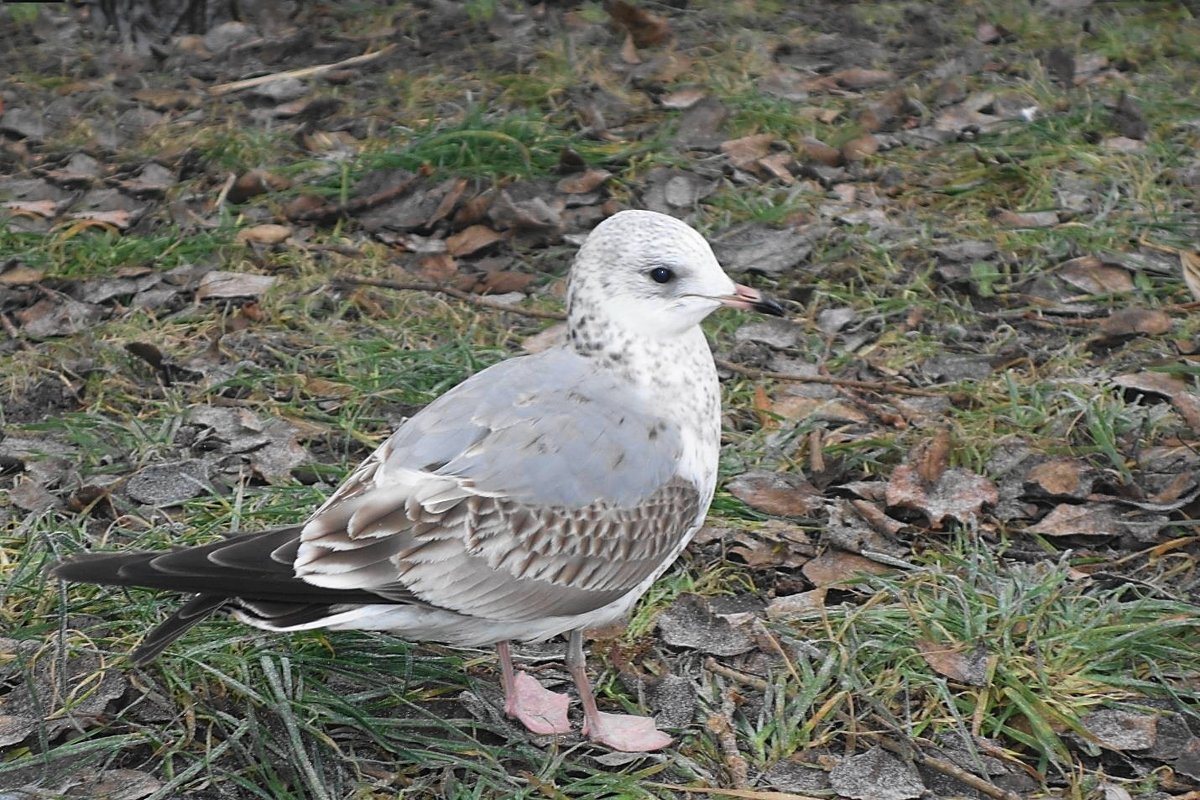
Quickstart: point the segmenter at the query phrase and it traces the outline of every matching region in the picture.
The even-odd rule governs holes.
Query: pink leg
[[[505,714],[518,720],[531,732],[537,734],[564,734],[572,731],[567,715],[569,700],[567,695],[552,692],[544,688],[532,677],[524,672],[516,673],[513,667],[509,642],[505,641],[496,644],[501,668],[501,682],[505,697]]]
[[[568,645],[566,664],[576,684],[584,709],[583,733],[593,740],[619,751],[630,752],[647,752],[660,749],[671,744],[672,738],[657,729],[652,718],[629,715],[609,714],[598,710],[591,687],[586,674],[586,663],[582,648],[582,631],[571,632]]]

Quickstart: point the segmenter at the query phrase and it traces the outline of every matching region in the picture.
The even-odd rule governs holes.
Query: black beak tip
[[[772,298],[764,296],[757,301],[753,303],[752,308],[756,311],[765,314],[780,317],[786,316],[785,310],[779,302]]]

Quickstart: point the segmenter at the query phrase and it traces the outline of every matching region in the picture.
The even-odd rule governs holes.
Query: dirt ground
[[[0,798],[505,797],[1200,798],[1200,535],[1200,216],[1200,13],[1193,2],[660,2],[189,3],[124,2],[0,6],[0,506]],[[398,423],[473,371],[555,340],[566,268],[587,231],[620,208],[647,208],[683,218],[705,233],[729,273],[784,300],[787,320],[727,314],[707,327],[722,374],[726,419],[720,488],[707,526],[622,631],[596,632],[590,658],[604,708],[647,709],[677,738],[662,754],[613,754],[574,737],[532,737],[498,713],[495,658],[368,634],[265,636],[220,619],[196,629],[151,667],[134,670],[123,657],[175,601],[140,592],[59,586],[45,575],[51,561],[87,549],[158,548],[299,521]],[[521,660],[548,684],[567,684],[559,643],[522,648]]]

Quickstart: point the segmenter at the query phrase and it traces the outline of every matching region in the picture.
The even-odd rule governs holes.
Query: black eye
[[[658,267],[650,271],[649,276],[656,282],[662,284],[668,283],[670,281],[675,277],[675,273],[671,269],[664,267]]]

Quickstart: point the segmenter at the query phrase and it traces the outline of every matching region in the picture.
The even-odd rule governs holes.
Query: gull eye
[[[671,269],[664,267],[657,267],[649,272],[651,279],[660,284],[664,284],[669,282],[675,277],[675,273]]]

